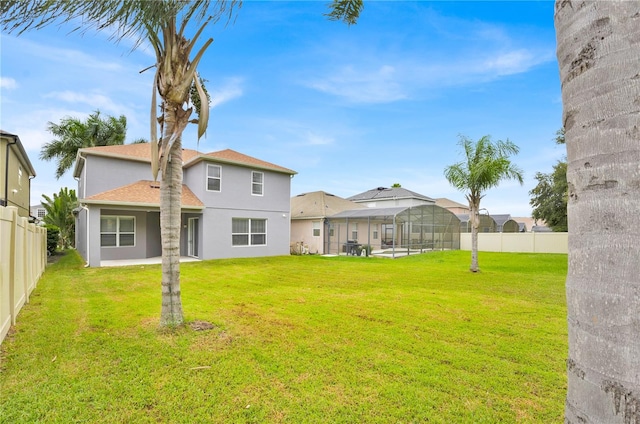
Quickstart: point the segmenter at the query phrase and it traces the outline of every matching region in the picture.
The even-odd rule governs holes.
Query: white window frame
[[[37,208],[36,211],[36,217],[39,218],[44,218],[46,215],[46,209],[42,208]]]
[[[377,240],[379,237],[378,224],[376,223],[373,228],[372,235],[372,239]]]
[[[321,233],[321,222],[319,221],[313,221],[312,224],[312,233],[313,237],[320,237]]]
[[[256,171],[252,171],[251,174],[251,194],[254,196],[263,196],[264,194],[264,172]],[[260,175],[261,177],[259,182],[254,181],[254,176],[259,175]],[[255,188],[260,188],[259,192],[256,192]]]
[[[205,185],[206,191],[211,192],[222,192],[222,166],[213,164],[207,164],[206,171],[206,176]],[[219,186],[218,190],[213,189],[209,189],[209,179],[214,180],[218,180],[218,186]],[[214,168],[218,168],[218,176],[210,176],[210,169]]]
[[[137,239],[136,228],[136,216],[125,216],[109,215],[105,215],[100,217],[100,248],[114,248],[131,247],[135,247]],[[116,219],[116,231],[102,231],[102,219]],[[121,231],[120,226],[120,222],[122,219],[133,220],[133,231]],[[115,246],[107,245],[103,245],[102,236],[107,234],[111,234],[115,235]],[[133,237],[133,244],[129,245],[121,245],[120,240],[120,235],[127,235],[132,233]]]
[[[357,222],[350,224],[352,225],[351,230],[351,240],[356,241],[358,238],[358,224]]]
[[[240,247],[263,246],[267,246],[267,236],[268,232],[267,227],[267,219],[263,218],[239,218],[235,217],[237,218],[232,218],[232,247]],[[247,221],[247,232],[234,232],[233,226],[234,221]],[[264,232],[254,232],[253,229],[252,221],[264,221]],[[236,243],[234,236],[246,236],[246,243]],[[254,243],[254,236],[259,236],[264,235],[264,243]]]

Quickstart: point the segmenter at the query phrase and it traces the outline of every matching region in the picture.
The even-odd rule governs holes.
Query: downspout
[[[89,209],[84,205],[78,202],[78,207],[86,211],[86,221],[85,225],[86,239],[86,260],[85,267],[89,267],[90,263],[90,233],[89,229],[90,221],[90,216]],[[85,198],[86,187],[86,171],[85,169],[83,180],[82,188],[83,192],[82,197],[78,189],[77,198]],[[78,153],[78,160],[80,159],[84,160],[83,169],[86,164],[86,158],[80,153]],[[79,177],[73,177],[78,183],[80,185]]]
[[[31,182],[34,177],[35,179],[35,176],[29,176],[28,180],[29,188],[28,186],[29,192],[29,221],[34,223],[37,221],[37,217],[31,215],[31,200],[30,202],[31,194]]]
[[[80,208],[85,210],[86,212],[86,223],[85,227],[86,235],[86,251],[87,256],[86,261],[85,268],[90,266],[89,259],[90,261],[90,234],[89,227],[90,223],[89,216],[89,210],[85,205],[79,204]]]
[[[8,189],[9,167],[9,156],[10,146],[12,145],[16,145],[17,143],[17,138],[16,136],[12,136],[13,140],[13,142],[11,142],[7,143],[6,147],[5,158],[5,176],[4,199],[4,206],[7,207],[8,205]]]

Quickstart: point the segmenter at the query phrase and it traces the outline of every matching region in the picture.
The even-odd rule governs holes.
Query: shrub
[[[55,253],[58,244],[59,238],[60,229],[54,225],[44,225],[47,230],[47,249],[49,256]]]

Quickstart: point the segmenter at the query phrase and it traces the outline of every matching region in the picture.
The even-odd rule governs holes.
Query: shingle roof
[[[196,156],[192,159],[194,162],[200,159],[207,159],[211,158],[217,161],[235,164],[245,165],[291,174],[296,174],[296,171],[265,161],[240,153],[231,149],[226,149],[220,151],[212,152]],[[183,159],[187,167],[191,164],[187,164],[187,160]]]
[[[246,155],[230,149],[206,153],[199,152],[191,149],[182,149],[182,160],[185,167],[188,167],[202,160],[209,160],[253,167],[290,174],[297,174],[293,170]],[[87,154],[111,157],[137,161],[150,162],[151,150],[149,143],[140,143],[136,144],[132,144],[83,148],[78,151],[79,156],[82,153]],[[74,171],[74,176],[79,176],[84,161],[77,161]]]
[[[84,203],[95,204],[124,204],[134,206],[148,206],[159,207],[160,201],[160,183],[148,180],[141,180],[134,183],[96,194],[79,200]],[[185,185],[183,185],[181,203],[183,208],[190,208],[201,209],[205,206],[190,189]]]
[[[435,202],[435,200],[427,196],[399,187],[386,188],[384,187],[379,187],[347,198],[347,200],[356,201],[356,202],[360,201],[375,200],[390,199],[411,198],[425,200],[432,202]]]
[[[452,200],[447,198],[436,198],[435,201],[436,201],[436,205],[446,208],[453,208],[451,207],[469,209],[469,206]]]
[[[302,219],[321,218],[329,216],[345,210],[364,208],[364,206],[334,195],[321,191],[303,193],[291,198],[291,219]]]

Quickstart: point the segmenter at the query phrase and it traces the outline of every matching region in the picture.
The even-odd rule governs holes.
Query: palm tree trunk
[[[163,174],[160,186],[160,210],[162,253],[162,305],[160,326],[175,326],[183,323],[183,315],[180,292],[180,243],[181,221],[181,198],[183,177],[181,136],[178,136],[169,154],[171,155]],[[168,117],[165,123],[166,127],[165,140],[180,126],[175,124],[176,117]]]
[[[479,218],[479,205],[474,202],[469,202],[470,208],[471,235],[472,248],[471,253],[471,261],[470,272],[479,272],[478,251],[478,240]]]
[[[640,261],[638,255],[638,241],[640,237],[637,214],[640,209],[640,69],[640,3],[636,1],[597,1],[581,2],[557,1],[555,19],[564,112],[564,124],[568,158],[569,210],[569,267],[566,285],[569,335],[568,386],[565,414],[567,423],[640,423]]]

